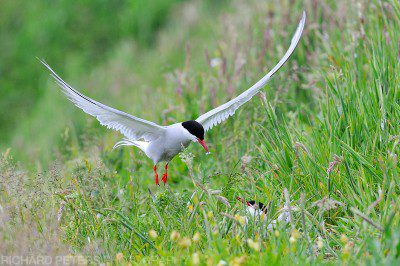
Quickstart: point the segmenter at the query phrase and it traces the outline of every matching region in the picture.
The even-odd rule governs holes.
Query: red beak
[[[204,141],[205,140],[201,140],[198,138],[197,140],[203,147],[208,154],[209,152],[209,151],[207,146]]]

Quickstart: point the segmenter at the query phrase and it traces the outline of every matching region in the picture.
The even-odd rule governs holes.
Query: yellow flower
[[[190,238],[186,237],[185,237],[181,239],[179,243],[179,247],[180,246],[183,248],[187,248],[191,246],[191,242]]]
[[[342,234],[340,238],[340,241],[344,244],[348,242],[348,239],[346,235],[344,234]]]
[[[180,233],[174,230],[171,232],[170,239],[173,241],[175,241],[179,239],[180,235]]]
[[[292,236],[289,238],[289,242],[292,244],[296,242],[298,240]]]
[[[189,212],[192,212],[193,210],[193,205],[189,204],[191,205],[188,205]]]
[[[275,237],[279,237],[280,236],[280,232],[277,230],[274,231]]]
[[[247,243],[249,247],[256,251],[260,251],[261,248],[259,243],[254,241],[251,239],[247,239]]]
[[[200,263],[200,258],[199,254],[195,252],[195,253],[192,254],[192,264],[195,265],[199,265]]]
[[[235,218],[243,227],[246,223],[246,217],[241,216],[237,214],[236,213]]]
[[[124,258],[123,253],[119,252],[120,253],[117,253],[115,258],[117,262],[121,262]]]
[[[208,219],[209,218],[212,218],[213,216],[212,210],[211,212],[210,210],[207,214]]]
[[[192,241],[196,243],[199,242],[201,240],[201,236],[197,231],[193,236],[192,240],[194,240]]]
[[[155,230],[151,229],[150,231],[149,229],[149,235],[152,239],[156,239],[158,236],[157,232]]]

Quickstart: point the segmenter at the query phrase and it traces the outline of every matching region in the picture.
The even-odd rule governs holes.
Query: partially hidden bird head
[[[193,137],[192,141],[196,142],[196,141],[200,143],[205,150],[207,154],[209,154],[209,150],[207,146],[204,141],[204,137],[205,131],[202,125],[196,121],[192,120],[190,120],[182,123],[182,125]]]
[[[236,197],[237,200],[243,203],[247,203],[246,204],[249,208],[261,210],[262,212],[267,213],[267,208],[262,202],[258,202],[258,203],[255,201],[254,200],[244,201],[245,200],[239,197]]]

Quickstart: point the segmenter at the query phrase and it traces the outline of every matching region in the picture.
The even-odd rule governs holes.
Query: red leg
[[[165,172],[162,178],[162,180],[164,184],[165,185],[167,181],[168,173],[168,162],[165,167]]]
[[[158,177],[157,168],[155,164],[153,169],[155,174],[155,181],[156,185],[159,185],[159,181]]]

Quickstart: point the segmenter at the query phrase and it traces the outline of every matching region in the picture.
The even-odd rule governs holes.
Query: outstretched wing
[[[107,106],[84,95],[73,88],[60,78],[48,64],[44,60],[39,61],[50,71],[52,76],[60,87],[62,91],[68,98],[71,101],[78,107],[88,114],[96,117],[100,124],[112,129],[116,130],[122,133],[124,136],[133,141],[141,139],[150,142],[158,138],[163,135],[165,131],[165,127],[156,124]]]
[[[289,48],[283,57],[273,69],[255,84],[250,88],[235,98],[224,104],[200,116],[195,120],[203,126],[206,131],[225,120],[230,116],[234,114],[238,108],[251,99],[254,95],[258,93],[259,91],[282,66],[286,62],[293,52],[297,45],[299,41],[305,24],[306,16],[305,12],[303,11],[302,18],[292,39],[291,44]]]

